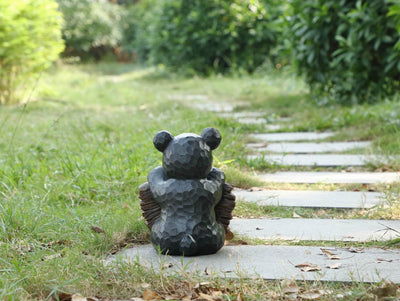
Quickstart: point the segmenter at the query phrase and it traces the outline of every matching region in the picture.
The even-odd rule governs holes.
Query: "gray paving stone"
[[[224,112],[219,114],[219,116],[226,118],[235,118],[235,119],[252,117],[253,118],[261,117],[265,116],[265,113],[261,112],[251,111],[245,111],[241,112]]]
[[[257,203],[258,205],[269,206],[267,205],[278,206],[302,207],[325,208],[370,208],[383,202],[384,194],[373,192],[338,191],[301,191],[279,190],[245,190],[235,189],[233,192],[237,198],[244,201]]]
[[[330,137],[334,135],[334,133],[330,132],[316,133],[318,132],[284,132],[280,133],[268,133],[252,134],[251,137],[258,140],[270,142],[285,141],[302,141],[317,140],[324,139]]]
[[[198,101],[196,102],[190,103],[190,106],[203,111],[216,112],[231,112],[234,110],[235,106],[230,103],[226,102],[226,103],[221,102],[215,103],[217,102],[202,102]]]
[[[385,227],[389,227],[400,231],[400,220],[372,220],[350,219],[314,219],[292,218],[283,218],[281,219],[233,219],[230,224],[230,227],[233,232],[250,238],[267,239],[298,240],[313,240],[336,241],[368,241],[372,240],[383,241],[399,238],[399,234]]]
[[[335,183],[339,184],[342,183],[357,183],[364,184],[387,183],[400,182],[400,173],[396,172],[325,172],[277,172],[275,173],[261,174],[257,176],[261,181],[276,183],[315,183],[324,183],[328,184]]]
[[[107,259],[106,263],[111,265],[114,260],[133,262],[152,269],[158,272],[162,269],[167,273],[179,273],[185,267],[186,272],[198,271],[202,275],[215,275],[234,278],[243,277],[273,279],[317,280],[326,281],[339,281],[348,282],[352,281],[377,282],[383,279],[400,284],[400,250],[386,250],[375,248],[366,249],[361,253],[353,253],[349,250],[340,248],[326,248],[329,252],[337,254],[340,258],[339,260],[330,260],[323,253],[320,247],[288,246],[266,246],[262,245],[252,246],[245,245],[239,246],[225,246],[218,253],[211,255],[192,257],[166,256],[158,254],[151,245],[140,245],[123,251]],[[304,272],[294,266],[307,262],[319,266],[322,270],[311,272]],[[340,264],[339,269],[332,269],[327,266],[331,264]],[[169,269],[164,266],[171,266]]]
[[[247,144],[247,147],[253,150],[260,152],[267,151],[267,152],[288,153],[313,153],[336,152],[341,152],[359,148],[366,148],[371,146],[371,141],[364,141],[362,142],[333,142],[323,143],[325,142],[317,143],[282,143],[251,143]]]
[[[337,154],[288,154],[290,155],[283,154],[275,155],[268,154],[264,155],[251,155],[247,156],[247,160],[252,160],[260,158],[264,158],[266,162],[274,163],[285,166],[313,166],[326,167],[349,166],[362,166],[371,161],[373,162],[380,161],[384,162],[384,160],[376,156],[357,155]]]
[[[239,123],[246,124],[266,124],[266,122],[267,122],[265,118],[249,117],[240,117],[242,118],[237,118],[237,120]]]

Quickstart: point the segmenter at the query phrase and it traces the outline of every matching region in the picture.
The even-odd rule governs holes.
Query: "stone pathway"
[[[400,220],[384,220],[348,219],[323,219],[283,218],[276,218],[274,219],[232,219],[230,228],[234,232],[241,236],[266,240],[280,239],[285,240],[329,241],[356,241],[360,242],[371,241],[386,241],[398,238],[400,234],[390,229],[400,229]]]
[[[266,141],[268,142],[289,141],[305,141],[325,139],[334,136],[334,133],[330,132],[321,133],[313,132],[285,132],[281,133],[264,133],[254,134],[250,135],[250,137],[256,140]]]
[[[235,189],[233,193],[234,193],[239,201],[253,202],[263,206],[274,206],[297,207],[328,208],[346,208],[350,209],[365,208],[369,208],[381,204],[384,194],[375,192],[345,191],[312,191],[308,190],[304,191],[276,190],[247,190]]]
[[[335,154],[311,154],[303,155],[299,154],[289,155],[284,154],[268,155],[261,154],[259,155],[250,155],[246,157],[249,161],[253,160],[262,159],[268,162],[284,166],[306,166],[329,167],[336,167],[359,166],[363,166],[369,162],[381,162],[385,160],[376,156],[368,156],[359,154],[357,155]]]
[[[223,247],[217,254],[193,257],[169,256],[160,256],[151,245],[140,245],[133,248],[124,250],[117,255],[109,259],[108,263],[116,259],[123,259],[152,268],[157,272],[162,269],[172,272],[179,272],[183,270],[187,272],[196,271],[205,276],[212,274],[234,278],[243,277],[271,279],[286,279],[334,281],[350,282],[355,281],[376,282],[384,279],[400,283],[400,251],[374,248],[365,249],[361,248],[329,248],[294,246],[270,246],[260,245],[254,246],[244,245]],[[334,255],[338,259],[330,259],[324,251]]]
[[[382,241],[400,238],[400,220],[390,220],[297,218],[272,218],[244,219],[234,218],[231,222],[231,229],[243,242],[248,238],[259,239],[261,244],[255,245],[227,245],[216,254],[205,256],[183,258],[171,256],[160,256],[151,245],[139,246],[124,250],[108,259],[109,263],[117,259],[135,261],[149,267],[171,271],[181,270],[185,265],[187,271],[194,270],[207,275],[211,273],[229,277],[261,277],[267,279],[279,279],[353,281],[375,282],[385,280],[400,283],[400,249],[362,248],[340,248],[344,242],[355,241],[359,242]],[[332,132],[319,133],[314,132],[259,133],[248,136],[254,143],[248,145],[248,150],[254,153],[248,159],[262,158],[284,165],[297,165],[323,168],[329,166],[362,166],[369,160],[377,160],[376,156],[365,156],[362,150],[370,147],[372,142],[325,142],[319,141],[335,136]],[[384,206],[385,194],[378,192],[350,191],[269,190],[253,189],[249,191],[235,189],[239,202],[254,202],[265,207],[270,205],[292,207],[294,211],[296,207],[358,209],[366,210],[378,205]],[[400,182],[400,173],[347,172],[343,170],[338,172],[313,171],[309,172],[287,172],[263,173],[258,175],[259,179],[268,183],[339,184],[371,184]],[[191,100],[201,109],[219,112],[222,117],[234,118],[243,123],[263,124],[267,121],[260,112],[233,112],[234,106],[230,103],[214,103],[203,96],[195,95],[185,100]],[[311,246],[284,246],[278,244],[283,240],[294,241],[298,244],[304,241],[329,241],[339,247],[332,248]],[[265,129],[274,131],[279,130],[281,124],[264,124]],[[353,149],[359,150],[360,154],[340,154]],[[262,240],[269,244],[274,240],[277,245],[262,245]],[[273,154],[259,152],[273,152]]]
[[[339,142],[317,143],[283,143],[253,143],[247,144],[247,147],[258,152],[262,152],[269,151],[267,152],[288,153],[302,154],[311,153],[317,153],[338,152],[342,152],[359,148],[366,148],[371,146],[371,142],[367,141],[361,142],[356,141],[354,142]]]
[[[370,184],[387,183],[400,182],[400,172],[385,172],[381,173],[367,172],[277,172],[275,173],[261,174],[257,175],[259,179],[266,182],[277,183],[284,183],[311,184],[315,183],[336,184],[347,184],[345,183],[353,184],[357,183],[362,184]]]

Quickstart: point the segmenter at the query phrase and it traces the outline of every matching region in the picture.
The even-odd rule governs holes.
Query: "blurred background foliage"
[[[16,0],[12,1],[4,0],[0,0],[0,104],[6,104],[22,98],[24,89],[35,79],[40,72],[48,67],[57,59],[59,54],[64,49],[64,44],[61,38],[61,28],[62,16],[57,10],[57,4],[52,0]]]
[[[218,73],[263,72],[288,66],[298,71],[310,86],[311,93],[319,104],[334,102],[347,105],[380,101],[398,92],[400,83],[400,0],[357,0],[353,1],[337,0],[292,0],[285,2],[274,0],[93,0],[39,0],[37,3],[58,3],[58,9],[64,17],[62,32],[65,48],[62,57],[82,61],[117,60],[121,62],[136,62],[141,64],[166,66],[171,71],[205,76]],[[17,60],[3,59],[11,53],[2,49],[9,49],[7,30],[18,19],[12,19],[13,5],[22,1],[0,0],[2,7],[0,14],[0,55],[3,62],[20,61],[31,62],[29,56]],[[53,33],[39,37],[43,45],[59,41],[54,33],[59,25],[59,14],[53,12],[53,21],[44,26]],[[25,16],[34,14],[46,16],[46,12],[42,12],[37,4]],[[25,40],[14,49],[29,49],[31,41]],[[37,19],[37,27],[43,26],[43,21]],[[32,5],[36,1],[24,1]]]

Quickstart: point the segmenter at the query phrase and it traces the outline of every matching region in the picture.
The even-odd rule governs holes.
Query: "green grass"
[[[185,78],[154,68],[141,68],[137,66],[101,63],[96,65],[61,65],[42,75],[41,80],[32,92],[32,97],[20,105],[0,108],[0,300],[42,300],[64,292],[115,299],[141,296],[148,282],[151,289],[162,295],[173,289],[178,290],[182,279],[186,279],[189,287],[205,279],[179,275],[167,279],[137,266],[106,267],[102,262],[105,257],[130,243],[149,242],[149,235],[139,209],[138,186],[145,181],[149,171],[161,163],[161,154],[152,146],[152,139],[159,130],[166,129],[175,134],[186,132],[200,133],[206,127],[212,126],[219,129],[223,137],[222,145],[214,152],[215,164],[226,171],[228,182],[244,188],[263,185],[254,176],[255,167],[246,165],[244,144],[249,131],[262,130],[260,126],[242,125],[233,120],[219,117],[214,114],[191,109],[184,95],[206,95],[210,100],[233,101],[244,101],[246,109],[262,109],[271,119],[290,116],[295,130],[322,130],[331,129],[338,132],[337,139],[374,139],[374,148],[386,154],[397,154],[400,144],[398,136],[399,126],[393,114],[398,114],[400,106],[394,101],[372,106],[361,106],[357,108],[331,108],[317,107],[307,101],[307,91],[301,81],[287,74],[201,78]],[[267,292],[281,297],[280,286],[272,282],[257,281],[242,283],[235,280],[214,278],[208,281],[232,297],[242,294],[246,300],[255,300]],[[350,288],[338,285],[337,292],[349,290],[368,295],[365,285],[355,285]],[[398,208],[398,191],[391,196],[393,208]],[[93,225],[101,228],[105,233],[93,232]],[[260,210],[249,205],[248,209],[239,206],[239,210]],[[390,169],[399,170],[395,162]],[[279,215],[284,213],[277,211],[270,215]],[[393,217],[400,216],[398,209]],[[305,290],[312,284],[304,284]]]

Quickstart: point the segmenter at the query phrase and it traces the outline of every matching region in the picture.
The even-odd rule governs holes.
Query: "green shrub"
[[[272,12],[264,4],[266,0],[262,2],[255,0],[198,0],[192,1],[178,0],[160,1],[150,9],[146,7],[145,2],[149,3],[153,1],[143,1],[139,4],[144,12],[137,25],[135,40],[135,44],[139,57],[148,57],[152,63],[161,63],[173,68],[186,68],[204,74],[211,72],[225,72],[231,68],[242,69],[251,72],[265,61],[271,49],[275,45],[277,36]]]
[[[399,33],[396,29],[395,18],[388,13],[390,4],[385,0],[350,1],[342,0],[292,0],[288,30],[293,49],[294,57],[299,71],[304,74],[313,91],[330,99],[346,104],[368,102],[374,102],[397,91],[399,87],[400,73],[400,57],[395,45],[400,37]]]
[[[118,5],[107,2],[109,1],[102,2],[91,0],[57,0],[60,6],[60,9],[64,16],[65,21],[62,32],[66,44],[66,48],[64,54],[67,56],[79,56],[85,59],[93,57],[98,60],[106,53],[118,45],[122,38],[122,32],[121,21],[124,15],[124,11],[122,7]]]
[[[36,74],[48,67],[52,62],[56,60],[59,54],[63,49],[63,42],[61,38],[61,26],[62,18],[57,9],[57,4],[52,0],[0,0],[0,104],[10,103],[18,100],[23,86],[27,87],[28,81]]]

